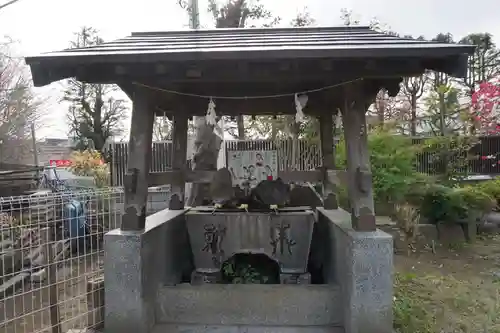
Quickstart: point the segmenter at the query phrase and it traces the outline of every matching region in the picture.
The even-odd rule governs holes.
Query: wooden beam
[[[364,80],[364,94],[366,102],[370,104],[374,102],[377,95],[381,89],[386,89],[390,97],[396,97],[400,90],[400,85],[403,79],[402,77],[393,77],[391,78],[384,78],[376,79]]]
[[[173,149],[172,153],[173,169],[176,171],[181,171],[187,169],[187,143],[188,121],[188,116],[184,113],[179,112],[174,114],[173,125]],[[185,185],[186,183],[184,177],[180,177],[179,182],[175,182],[171,187],[171,196],[169,204],[169,209],[174,210],[180,210],[184,209],[185,197]]]
[[[139,81],[143,83],[153,82],[170,84],[175,83],[202,83],[209,87],[212,82],[246,83],[250,82],[254,84],[288,82],[324,81],[335,76],[338,80],[345,80],[355,77],[402,77],[422,74],[426,68],[432,68],[433,61],[423,61],[419,59],[399,58],[343,59],[318,58],[320,59],[290,59],[268,60],[259,59],[245,60],[213,60],[201,62],[187,62],[177,63],[156,61],[152,63],[117,63],[112,66],[100,63],[72,68],[73,73],[65,75],[76,76],[79,80],[106,83]]]
[[[149,186],[156,186],[170,184],[174,184],[178,186],[184,183],[197,183],[201,184],[212,183],[216,171],[208,170],[173,170],[162,172],[149,173],[148,182]],[[282,179],[285,183],[296,182],[320,182],[324,180],[325,174],[324,170],[313,170],[311,171],[282,171],[278,172],[278,177]],[[326,176],[330,182],[338,185],[342,184],[346,184],[346,172],[343,170],[327,170]]]
[[[326,170],[326,176],[328,180],[328,182],[337,186],[347,186],[348,184],[347,176],[347,172],[344,170]]]
[[[318,117],[329,114],[336,113],[338,108],[344,106],[344,96],[343,91],[346,81],[336,79],[323,81],[304,81],[296,84],[285,81],[278,84],[270,84],[262,83],[258,85],[246,82],[241,84],[212,82],[211,84],[196,83],[168,85],[166,90],[210,96],[231,96],[235,97],[279,95],[288,92],[291,95],[277,98],[247,99],[215,99],[217,114],[232,116],[247,115],[273,115],[277,114],[292,115],[296,113],[293,96],[293,92],[299,92],[317,88],[331,87],[327,89],[309,94],[309,98],[304,114]],[[170,114],[182,110],[192,116],[205,116],[208,98],[191,97],[173,94],[154,89],[162,86],[157,84],[150,89],[156,94],[152,96],[158,103],[157,115]],[[371,103],[381,88],[387,89],[391,96],[399,93],[402,78],[398,77],[394,78],[363,78],[364,96]],[[356,77],[350,77],[351,80],[356,80]]]
[[[286,183],[295,182],[309,182],[314,183],[319,182],[323,180],[323,175],[320,170],[304,171],[298,171],[295,170],[291,171],[278,171],[278,177]]]
[[[345,105],[342,111],[342,116],[347,155],[347,170],[348,190],[351,209],[351,215],[353,228],[360,231],[372,231],[376,230],[373,190],[370,167],[370,161],[368,148],[366,118],[366,98],[364,94],[364,88],[362,83],[358,83],[350,85],[345,88]]]
[[[264,115],[287,114],[295,114],[296,112],[293,94],[289,96],[276,98],[248,99],[215,99],[216,109],[216,115],[222,115],[234,116],[245,115]],[[201,98],[181,96],[176,96],[176,98],[158,107],[166,113],[171,113],[181,111],[191,116],[205,116],[209,99],[205,98]],[[320,112],[333,112],[334,108],[330,109],[329,105],[324,101],[325,93],[318,92],[310,95],[307,105],[304,109],[305,115],[316,115],[320,109]],[[335,92],[329,91],[330,95]],[[339,94],[342,89],[339,87]],[[245,92],[243,91],[239,96]]]
[[[133,107],[131,121],[130,137],[128,146],[129,150],[129,155],[126,175],[124,180],[125,200],[125,212],[122,217],[121,230],[141,230],[145,228],[146,213],[146,209],[148,194],[148,179],[152,150],[152,137],[154,117],[154,109],[150,103],[147,92],[142,89],[136,89],[132,97]]]
[[[211,183],[214,175],[217,171],[207,170],[173,170],[162,172],[149,173],[149,186],[156,186],[168,184],[180,185],[184,183]]]

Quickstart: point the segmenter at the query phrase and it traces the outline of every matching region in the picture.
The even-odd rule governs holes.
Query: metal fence
[[[467,152],[457,153],[459,152],[451,152],[449,158],[454,159],[460,159],[466,162],[461,171],[473,175],[484,175],[495,176],[500,174],[500,137],[494,136],[489,136],[485,137],[478,137],[477,143]],[[436,174],[440,172],[440,158],[439,153],[424,152],[417,156],[416,167],[419,172],[430,174]],[[413,140],[416,144],[421,143],[424,139],[419,138]]]
[[[52,193],[48,192],[27,196],[0,198],[0,332],[9,333],[66,332],[71,329],[82,329],[102,326],[104,318],[103,237],[104,233],[119,226],[123,208],[124,193],[122,189],[84,190],[76,192]],[[165,208],[168,202],[168,189],[157,188],[150,192],[147,211],[151,214]]]
[[[226,141],[225,151],[236,150],[236,151],[255,150],[277,150],[278,156],[278,166],[279,170],[286,170],[290,168],[298,170],[310,170],[322,165],[321,158],[321,150],[319,146],[310,143],[304,140],[299,140],[296,151],[296,157],[293,152],[293,144],[291,140],[287,140],[276,142],[266,140],[242,141]],[[471,174],[496,175],[500,174],[500,137],[494,136],[478,137],[478,143],[472,147],[468,154],[464,154],[463,159],[469,159],[467,163],[467,172]],[[422,173],[433,174],[439,172],[439,167],[437,161],[440,158],[434,154],[427,152],[418,155],[415,162],[417,170]],[[423,139],[415,139],[414,143],[421,143]]]

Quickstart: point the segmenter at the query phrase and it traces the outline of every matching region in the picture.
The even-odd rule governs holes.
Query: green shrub
[[[496,209],[500,208],[500,178],[495,178],[495,179],[483,182],[481,182],[471,186],[487,194],[492,198],[495,200]]]
[[[374,195],[375,204],[392,204],[406,200],[405,198],[408,194],[415,186],[415,184],[426,183],[428,180],[428,176],[418,173],[416,169],[417,154],[421,151],[421,145],[413,144],[411,138],[399,135],[395,135],[391,132],[383,129],[377,129],[369,134],[368,140]],[[342,168],[346,168],[346,156],[345,143],[342,139],[336,151],[337,165]],[[339,189],[339,199],[340,203],[347,202],[347,192],[345,188]]]
[[[440,222],[453,223],[471,221],[491,210],[495,204],[493,199],[486,193],[477,188],[471,187],[460,188],[456,187],[450,187],[438,184],[432,184],[427,186],[425,193],[423,195],[420,207],[420,213],[431,223],[435,224]]]
[[[455,186],[464,174],[468,161],[467,151],[475,144],[474,138],[450,137],[438,137],[426,140],[421,144],[416,144],[408,137],[397,135],[384,129],[377,129],[369,134],[368,139],[375,205],[394,207],[394,204],[406,203],[419,208],[419,213],[431,223],[448,222],[452,223],[470,221],[489,211],[495,206],[495,201],[500,204],[500,179],[472,186],[460,187]],[[434,156],[433,165],[440,174],[436,176],[429,176],[417,172],[416,164],[418,154],[423,151],[430,153]],[[346,156],[345,143],[341,140],[336,153],[337,165],[342,168],[346,168]],[[341,206],[349,209],[349,203],[346,188],[342,187],[339,191],[339,202]]]
[[[427,218],[428,222],[434,224],[440,222],[456,220],[455,216],[461,208],[461,203],[455,201],[453,196],[451,195],[452,189],[446,186],[434,184],[427,187],[426,191],[423,195],[420,210],[421,215]]]
[[[490,211],[496,206],[495,199],[491,195],[484,191],[480,188],[476,187],[466,187],[462,188],[455,188],[454,193],[462,198],[462,199],[465,204],[468,211],[473,211],[485,213]]]

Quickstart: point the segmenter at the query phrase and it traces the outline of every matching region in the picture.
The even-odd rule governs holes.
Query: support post
[[[136,231],[145,229],[146,210],[148,195],[148,178],[150,167],[152,151],[152,137],[154,118],[154,110],[151,106],[146,94],[143,90],[137,89],[132,96],[133,106],[129,144],[129,151],[126,174],[124,178],[125,202],[124,208],[125,211],[122,217],[121,230]]]
[[[40,186],[41,179],[40,175],[39,162],[39,158],[36,140],[36,135],[35,124],[33,121],[30,125],[31,130],[32,144],[33,154],[34,160],[34,164],[37,169],[36,172],[37,186]]]
[[[334,125],[332,117],[332,114],[328,113],[319,117],[322,158],[322,164],[324,172],[323,179],[323,191],[324,209],[338,209],[337,192],[336,184],[332,183],[330,177],[328,177],[328,171],[335,169],[334,142],[333,131]]]
[[[54,255],[54,248],[53,250],[54,239],[53,228],[49,227],[40,230],[40,244],[42,248],[45,265],[46,283],[49,293],[49,301],[50,305],[49,309],[50,319],[51,333],[62,333],[61,325],[61,321],[59,309],[57,274],[57,264]]]
[[[104,325],[105,312],[104,285],[104,276],[100,276],[91,279],[87,281],[86,292],[87,290],[87,324],[88,328],[95,330],[103,329]]]
[[[351,210],[352,225],[355,230],[362,231],[372,231],[376,230],[373,190],[367,137],[366,114],[366,99],[364,95],[364,91],[363,82],[348,85],[345,90],[345,104],[342,110],[342,119],[344,127],[344,132],[347,156],[347,173],[348,191]]]
[[[173,169],[175,171],[182,171],[187,169],[187,142],[188,120],[185,114],[176,113],[173,118],[173,149],[172,153]],[[169,209],[174,210],[180,210],[184,209],[185,197],[185,179],[182,180],[171,185],[171,196],[169,204]]]

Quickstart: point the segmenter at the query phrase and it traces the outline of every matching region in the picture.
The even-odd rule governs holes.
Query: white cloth
[[[305,116],[303,112],[303,108],[305,108],[307,104],[308,100],[308,96],[304,94],[300,95],[299,94],[295,94],[295,103],[296,111],[295,120],[297,123],[305,121],[304,120]]]

